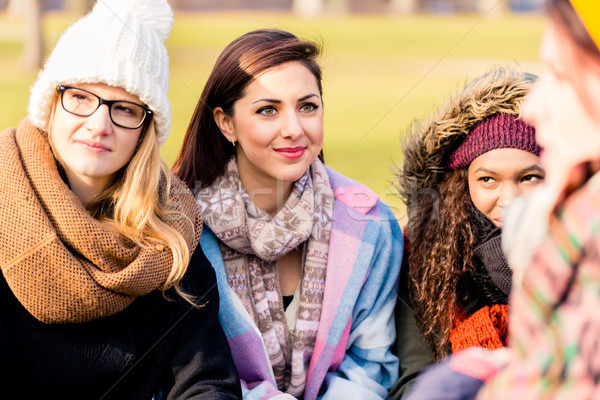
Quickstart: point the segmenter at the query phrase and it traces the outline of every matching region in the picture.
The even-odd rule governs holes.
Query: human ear
[[[213,111],[213,117],[216,124],[222,133],[229,142],[233,142],[236,141],[235,131],[231,117],[228,116],[221,107],[216,107]]]

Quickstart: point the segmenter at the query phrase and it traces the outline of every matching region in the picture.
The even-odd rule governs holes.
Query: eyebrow
[[[521,170],[520,173],[523,174],[530,172],[536,171],[541,173],[544,174],[545,174],[545,172],[540,166],[536,165],[532,165]]]
[[[530,166],[522,169],[518,171],[518,174],[521,175],[529,172],[536,171],[545,174],[545,172],[540,166],[536,165],[532,165]],[[497,174],[498,172],[481,167],[475,171],[475,173],[480,172],[482,172],[490,174]]]
[[[283,101],[277,99],[263,98],[261,99],[259,99],[251,103],[254,104],[260,102],[267,102],[279,104]],[[312,97],[318,97],[318,95],[313,93],[311,93],[309,94],[304,96],[298,99],[299,102],[306,100]]]

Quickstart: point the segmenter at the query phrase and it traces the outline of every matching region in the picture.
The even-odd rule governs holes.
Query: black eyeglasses
[[[59,85],[57,89],[61,95],[61,104],[64,110],[72,114],[83,117],[91,116],[102,104],[106,104],[109,110],[109,115],[112,122],[117,126],[128,129],[136,129],[142,126],[146,118],[152,118],[152,111],[146,106],[127,101],[115,100],[105,100],[93,93],[86,90],[64,85]]]

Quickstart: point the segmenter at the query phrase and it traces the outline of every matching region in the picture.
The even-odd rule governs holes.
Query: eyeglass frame
[[[106,100],[87,90],[72,86],[59,84],[56,89],[60,94],[61,107],[70,114],[82,117],[88,117],[94,114],[103,104],[107,105],[109,112],[109,116],[112,123],[117,126],[126,129],[132,129],[130,130],[138,129],[143,126],[149,116],[148,122],[152,120],[153,114],[151,109],[144,105],[129,101],[123,100]],[[95,97],[99,100],[98,106],[90,113],[86,115],[84,114],[80,114],[67,110],[64,105],[63,100],[64,92],[69,89],[73,89],[85,92]],[[137,127],[126,127],[114,121],[112,115],[112,105],[116,103],[123,103],[132,104],[141,107],[145,112],[144,116]]]

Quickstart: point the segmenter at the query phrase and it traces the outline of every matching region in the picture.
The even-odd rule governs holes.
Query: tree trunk
[[[96,1],[94,0],[65,0],[65,10],[74,14],[78,16],[82,16],[88,13],[93,7]],[[130,1],[128,0],[122,0],[125,1]]]
[[[478,10],[481,14],[485,14],[496,17],[501,16],[506,14],[508,10],[508,5],[506,0],[478,0],[477,5]]]
[[[344,15],[348,13],[349,11],[349,1],[347,0],[328,0],[326,3],[326,10],[329,14],[340,15]]]
[[[18,0],[24,6],[25,30],[25,45],[24,50],[21,56],[21,64],[24,69],[29,70],[36,70],[40,68],[42,64],[43,54],[43,45],[42,22],[41,8],[43,0]],[[15,1],[16,0],[12,0],[11,3]]]
[[[416,11],[417,1],[415,0],[390,0],[390,9],[392,13],[405,15],[410,14]]]
[[[324,0],[293,0],[293,12],[298,15],[305,17],[314,17],[322,14],[324,7]]]
[[[7,8],[7,11],[8,15],[12,18],[20,18],[24,16],[25,16],[26,10],[26,2],[22,0],[9,0]]]

